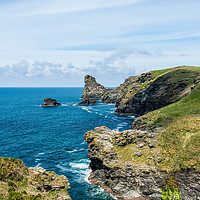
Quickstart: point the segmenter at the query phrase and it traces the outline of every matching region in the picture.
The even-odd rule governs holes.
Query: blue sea
[[[114,114],[115,107],[114,104],[107,105],[100,102],[95,106],[80,106],[68,105],[79,103],[83,88],[0,88],[0,156],[17,158],[22,159],[26,167],[42,167],[50,171],[55,171],[57,174],[64,175],[68,178],[71,185],[69,192],[72,200],[111,200],[115,198],[104,192],[100,187],[90,184],[88,177],[91,171],[88,168],[90,162],[87,156],[87,144],[84,140],[84,132],[92,130],[98,126],[107,126],[111,129],[119,129],[120,131],[130,129],[131,124],[135,119],[131,116],[123,116]],[[40,106],[43,102],[43,98],[54,98],[64,106],[45,108]]]

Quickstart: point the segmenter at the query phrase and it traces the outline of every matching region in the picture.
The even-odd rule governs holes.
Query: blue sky
[[[47,86],[52,87],[83,86],[83,75],[90,74],[96,77],[98,81],[106,86],[117,86],[124,81],[124,79],[131,75],[136,75],[150,70],[159,69],[181,65],[191,65],[200,66],[200,17],[199,12],[200,4],[199,0],[122,0],[42,0],[2,0],[0,4],[0,87],[8,86],[23,87],[23,86],[38,87]]]

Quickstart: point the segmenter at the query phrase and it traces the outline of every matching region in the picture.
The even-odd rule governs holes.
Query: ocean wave
[[[81,144],[81,145],[86,144],[88,143],[84,140]]]
[[[41,166],[41,163],[39,163],[33,168],[37,168]]]
[[[66,151],[67,153],[71,153],[79,151],[76,149],[71,150],[73,151]]]
[[[34,156],[37,157],[38,157],[45,154],[45,152],[40,152],[42,153],[38,153],[37,155]]]
[[[86,112],[92,113],[91,108],[87,107],[82,107],[82,109],[88,111]]]
[[[123,123],[119,123],[116,128],[115,130],[118,130],[122,128],[127,125],[129,124],[126,122],[121,122]]]
[[[86,163],[70,163],[69,165],[73,168],[83,169],[87,169],[88,168],[88,164]]]
[[[82,159],[76,162],[66,163],[61,163],[55,166],[60,169],[64,172],[65,171],[67,171],[71,173],[75,174],[76,178],[77,181],[81,182],[85,182],[90,183],[88,179],[89,175],[90,175],[91,171],[88,167],[89,167],[89,162],[91,162],[87,159]]]

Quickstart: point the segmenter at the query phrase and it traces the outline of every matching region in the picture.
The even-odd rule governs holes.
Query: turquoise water
[[[121,130],[130,129],[131,124],[135,119],[130,116],[122,116],[112,113],[115,109],[114,105],[106,105],[99,101],[97,106],[81,106],[67,105],[79,103],[81,99],[82,88],[0,88],[0,134],[1,138],[0,143],[0,156],[18,158],[23,160],[24,164],[28,167],[36,167],[40,166],[48,170],[64,175],[69,179],[71,186],[69,193],[73,200],[109,200],[113,199],[110,195],[106,193],[99,187],[89,183],[87,178],[90,172],[88,168],[90,160],[87,157],[87,144],[84,140],[83,136],[85,132],[95,128],[93,127],[105,125],[112,129],[117,129]],[[40,107],[43,101],[46,97],[55,98],[59,102],[64,106],[47,108]]]

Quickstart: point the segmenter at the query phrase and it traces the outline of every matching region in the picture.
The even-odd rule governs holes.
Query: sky
[[[194,66],[200,66],[200,0],[194,0],[99,0],[8,0],[0,0],[0,87],[84,87],[84,75],[88,74],[94,76],[98,82],[107,87],[115,87],[122,83],[127,77],[134,75],[138,75],[144,72],[171,67],[187,65]]]

